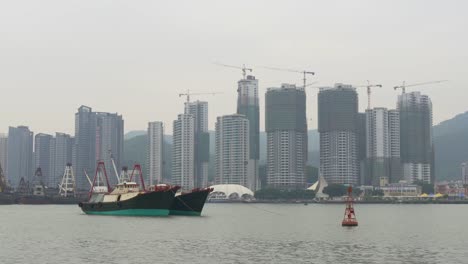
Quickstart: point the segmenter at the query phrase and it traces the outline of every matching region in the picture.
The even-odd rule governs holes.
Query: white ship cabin
[[[108,191],[108,190],[107,186],[94,186],[93,189],[93,193],[107,193]]]
[[[124,183],[117,184],[113,191],[112,190],[111,194],[123,194],[131,192],[139,192],[140,190],[139,185],[135,182],[122,182]]]

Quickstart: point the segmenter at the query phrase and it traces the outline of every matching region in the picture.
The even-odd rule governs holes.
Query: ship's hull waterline
[[[110,215],[133,216],[169,216],[169,209],[174,199],[175,192],[171,190],[166,190],[164,191],[157,191],[142,193],[139,194],[134,197],[127,200],[111,202],[81,202],[79,205],[84,213],[92,215]]]

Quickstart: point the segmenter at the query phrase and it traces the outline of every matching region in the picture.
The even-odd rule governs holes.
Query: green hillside
[[[147,139],[146,135],[140,135],[124,140],[124,159],[122,164],[132,168],[135,163],[139,163],[142,167],[143,172],[146,176],[146,149]]]
[[[461,171],[460,164],[463,162],[468,161],[468,112],[458,115],[451,119],[440,123],[439,125],[434,126],[434,136],[435,160],[435,167],[437,180],[456,180],[461,178]]]

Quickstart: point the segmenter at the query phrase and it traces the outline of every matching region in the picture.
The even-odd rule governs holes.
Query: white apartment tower
[[[148,159],[149,181],[149,185],[157,184],[161,183],[163,179],[163,157],[164,135],[164,130],[163,123],[159,121],[149,122],[148,125],[147,135],[148,137],[148,153]]]
[[[194,158],[195,150],[194,146],[195,130],[195,120],[193,116],[189,114],[179,114],[178,119],[173,122],[173,142],[172,165],[172,183],[175,185],[181,186],[182,190],[187,191],[192,189],[195,187],[194,172]]]
[[[376,108],[366,110],[366,170],[364,178],[361,183],[365,185],[371,185],[378,186],[381,178],[385,178],[390,182],[398,182],[401,177],[399,167],[400,148],[399,129],[399,115],[398,111],[392,110],[388,110],[385,108]]]
[[[249,174],[249,161],[250,157],[249,150],[250,146],[249,141],[249,121],[244,115],[235,114],[231,115],[226,115],[217,118],[216,126],[215,146],[216,144],[216,171],[215,184],[239,184],[253,190],[256,185],[254,175]]]

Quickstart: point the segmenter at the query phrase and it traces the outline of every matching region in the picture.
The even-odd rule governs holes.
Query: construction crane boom
[[[254,70],[251,68],[246,68],[245,64],[242,65],[242,67],[230,65],[225,64],[216,62],[214,64],[225,67],[233,68],[242,70],[243,79],[247,79],[246,78],[247,71],[251,72]]]
[[[410,87],[423,85],[430,84],[434,84],[449,81],[447,80],[437,80],[439,81],[434,81],[418,83],[406,85],[406,83],[407,82],[403,81],[403,84],[399,86],[395,86],[394,89],[394,90],[401,89],[403,95],[406,91],[406,87]]]
[[[197,93],[191,93],[188,89],[186,93],[179,93],[179,97],[186,96],[186,102],[189,103],[190,101],[190,96],[199,95],[213,95],[220,94],[220,92],[213,92]]]
[[[305,89],[307,85],[306,83],[307,79],[306,76],[309,75],[315,75],[315,72],[304,70],[301,71],[292,69],[282,68],[272,67],[262,66],[262,68],[279,71],[288,72],[300,73],[303,74],[303,88]]]
[[[371,84],[369,80],[367,80],[368,84],[367,85],[363,85],[355,86],[356,87],[366,87],[367,89],[368,100],[368,104],[367,109],[370,109],[371,107],[371,89],[374,88],[380,88],[383,86],[380,84]]]

